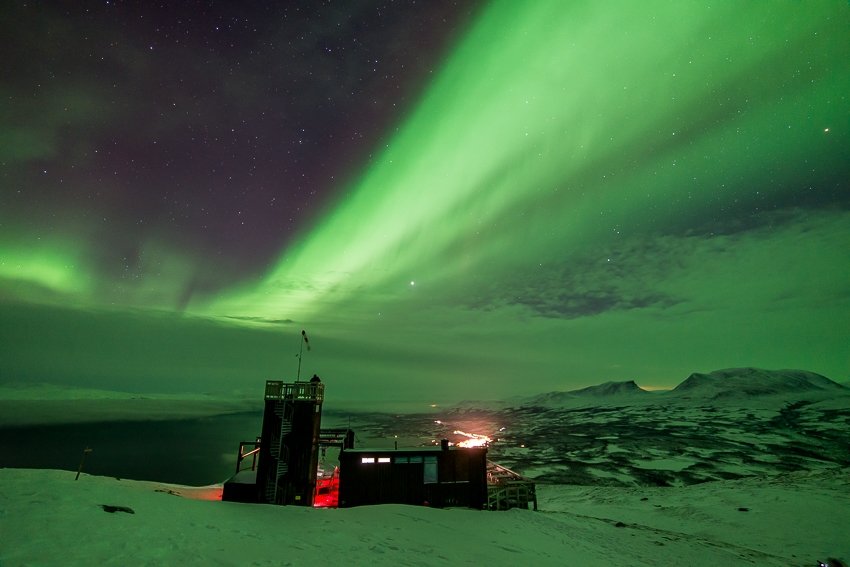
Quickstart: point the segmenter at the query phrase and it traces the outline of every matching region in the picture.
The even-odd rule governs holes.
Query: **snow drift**
[[[829,557],[850,557],[846,528],[850,523],[850,472],[841,469],[701,484],[682,488],[623,488],[540,486],[541,512],[522,510],[496,512],[389,505],[344,509],[318,509],[193,500],[198,491],[178,486],[83,475],[76,482],[71,471],[0,469],[0,563],[5,567],[24,565],[300,565],[317,563],[359,565],[626,565],[634,567],[666,565],[712,566],[761,565],[769,566],[812,565]]]

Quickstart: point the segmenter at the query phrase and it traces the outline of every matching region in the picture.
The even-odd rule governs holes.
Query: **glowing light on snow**
[[[487,446],[492,441],[489,436],[464,432],[456,429],[453,434],[461,435],[469,438],[456,444],[458,447],[469,448]]]

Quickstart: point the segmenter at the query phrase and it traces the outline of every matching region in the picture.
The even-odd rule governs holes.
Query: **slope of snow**
[[[838,470],[664,489],[539,486],[541,511],[490,512],[461,509],[442,510],[398,505],[376,506],[341,510],[267,506],[190,499],[216,488],[198,489],[83,475],[75,482],[72,471],[0,469],[0,563],[5,567],[21,565],[299,565],[321,561],[328,564],[413,565],[473,564],[500,565],[604,565],[657,566],[814,565],[817,559],[850,556],[850,542],[845,533],[850,520],[850,473]]]

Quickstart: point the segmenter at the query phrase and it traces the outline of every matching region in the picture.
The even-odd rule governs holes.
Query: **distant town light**
[[[487,447],[491,441],[491,438],[485,435],[469,433],[464,432],[456,429],[453,433],[467,437],[467,439],[456,444],[459,447],[467,448],[478,447]]]

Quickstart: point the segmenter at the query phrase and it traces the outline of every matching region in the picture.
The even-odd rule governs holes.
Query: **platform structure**
[[[324,397],[324,383],[315,375],[310,381],[298,381],[291,383],[280,381],[267,381],[265,389],[265,406],[256,475],[257,502],[274,504],[312,506],[316,485],[322,404]]]
[[[529,509],[530,504],[533,510],[537,510],[536,486],[534,482],[509,469],[491,461],[487,461],[487,510],[505,510],[513,508]]]
[[[347,429],[321,429],[321,416],[325,386],[315,374],[311,380],[288,383],[275,380],[266,381],[262,433],[254,441],[240,441],[235,475],[223,484],[222,500],[227,501],[325,507],[349,507],[379,504],[409,504],[439,507],[466,507],[492,510],[537,507],[535,484],[517,473],[487,460],[487,447],[464,448],[451,445],[448,439],[442,439],[439,446],[384,449],[354,449],[354,431]],[[333,473],[318,479],[319,452],[331,447],[339,447],[339,467],[334,467]]]

